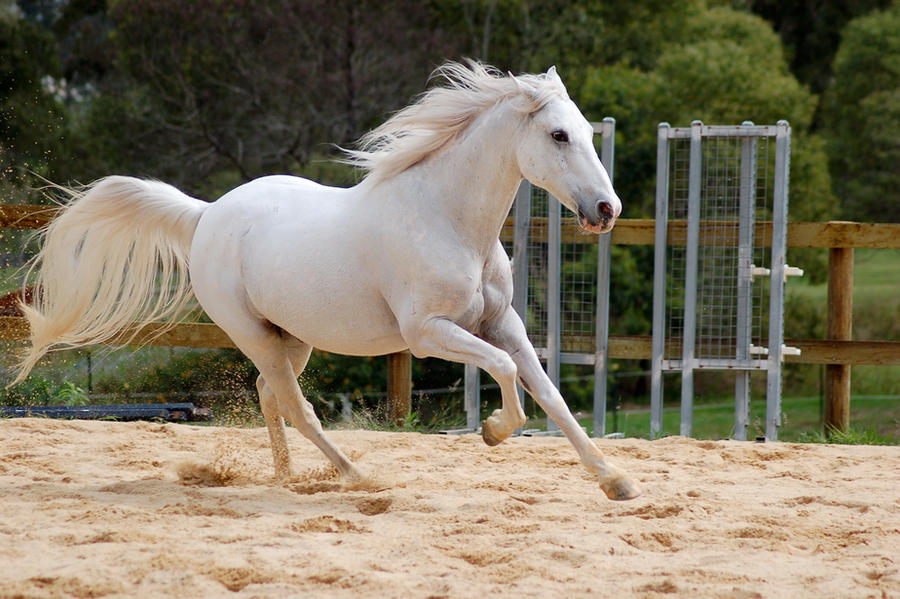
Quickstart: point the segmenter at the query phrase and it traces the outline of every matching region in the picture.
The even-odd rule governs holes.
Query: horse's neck
[[[487,111],[458,139],[423,163],[414,167],[422,178],[422,187],[428,191],[410,201],[429,202],[435,215],[440,215],[472,248],[487,252],[492,249],[508,214],[522,177],[515,158],[514,142],[521,115],[513,113],[511,107],[500,104]]]

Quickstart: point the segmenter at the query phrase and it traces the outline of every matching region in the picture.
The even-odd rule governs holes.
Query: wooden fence
[[[787,245],[793,248],[822,248],[829,249],[827,339],[785,339],[785,344],[801,349],[801,354],[784,356],[787,363],[826,364],[825,405],[825,427],[846,430],[849,424],[850,372],[853,365],[900,365],[900,341],[851,340],[852,308],[853,250],[857,248],[900,249],[900,224],[877,224],[833,221],[822,223],[792,223],[788,224]],[[184,323],[160,335],[154,335],[154,327],[148,327],[146,336],[150,345],[198,347],[235,347],[227,335],[214,324]],[[409,413],[411,389],[409,352],[389,355],[388,413],[396,420]],[[34,229],[46,224],[55,215],[55,209],[41,206],[18,206],[0,205],[0,228]],[[618,220],[610,242],[622,245],[654,245],[654,220]],[[651,336],[642,336],[609,336],[608,357],[618,359],[651,359]],[[23,340],[28,338],[27,322],[22,317],[0,317],[0,340]],[[582,233],[570,219],[563,223],[562,243],[597,243],[597,236]],[[532,218],[531,240],[547,239],[547,219]],[[669,222],[669,240],[684,239],[685,222],[681,221]],[[766,223],[759,223],[756,239],[766,239]],[[500,238],[512,242],[512,228],[509,222]]]

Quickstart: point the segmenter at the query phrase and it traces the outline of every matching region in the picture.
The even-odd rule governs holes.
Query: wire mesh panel
[[[537,348],[546,349],[548,329],[548,289],[547,285],[548,261],[547,215],[551,206],[550,201],[555,202],[545,190],[532,186],[526,182],[522,185],[527,185],[530,190],[530,211],[532,222],[544,224],[538,229],[543,233],[538,235],[529,235],[527,241],[528,276],[525,324],[530,341]]]
[[[769,264],[771,239],[762,234],[756,235],[757,223],[771,222],[772,193],[769,164],[771,159],[769,138],[711,137],[702,146],[702,186],[700,192],[696,305],[695,368],[721,367],[715,359],[739,359],[738,338],[755,348],[764,347],[768,329],[768,279],[752,275],[755,267]],[[674,225],[667,249],[668,271],[666,293],[667,309],[666,336],[671,341],[664,350],[669,369],[681,368],[682,348],[678,341],[684,337],[684,301],[685,297],[688,200],[688,172],[690,140],[674,139],[671,144],[670,193],[667,218]],[[763,368],[760,364],[747,363],[747,367]]]
[[[697,121],[689,128],[672,128],[661,124],[659,133],[654,292],[651,434],[661,431],[662,401],[662,371],[682,372],[681,433],[689,436],[692,424],[693,372],[704,369],[725,369],[739,371],[736,387],[735,438],[745,438],[749,400],[749,370],[767,370],[780,381],[781,325],[783,296],[784,240],[778,233],[786,222],[788,145],[779,141],[774,153],[769,139],[789,139],[790,129],[784,121],[773,127],[758,127],[749,122],[737,127],[707,127]],[[767,396],[767,401],[780,402],[780,384],[777,398]],[[767,426],[767,436],[775,437],[776,431]],[[778,285],[769,283],[778,271]]]
[[[586,354],[593,354],[595,349],[596,306],[597,294],[597,245],[593,243],[567,243],[563,241],[561,248],[561,320],[560,327],[562,352]],[[575,218],[563,218],[563,230],[575,230]]]

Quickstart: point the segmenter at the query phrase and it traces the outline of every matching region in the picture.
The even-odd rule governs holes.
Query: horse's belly
[[[353,312],[349,313],[339,310],[318,310],[303,314],[289,314],[269,319],[293,336],[321,350],[346,355],[379,355],[397,352],[406,349],[407,345],[403,338],[392,314],[386,313],[374,306],[366,308],[357,306]]]
[[[376,289],[357,280],[345,279],[340,272],[323,269],[314,277],[299,273],[280,277],[279,289],[248,289],[253,305],[263,317],[304,342],[322,350],[349,355],[378,355],[402,350],[406,347],[393,313]]]

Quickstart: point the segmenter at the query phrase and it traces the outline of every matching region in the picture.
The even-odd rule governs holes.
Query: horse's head
[[[593,144],[593,128],[566,93],[555,69],[551,67],[543,78],[557,83],[562,92],[540,102],[541,106],[526,118],[516,150],[518,164],[524,178],[554,195],[562,204],[577,215],[579,224],[583,229],[596,233],[603,233],[610,230],[622,209],[622,204],[615,192],[608,174],[599,159]],[[527,96],[534,91],[523,87],[523,94]]]

